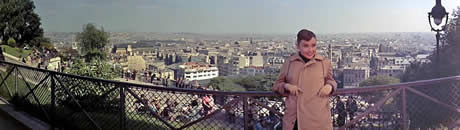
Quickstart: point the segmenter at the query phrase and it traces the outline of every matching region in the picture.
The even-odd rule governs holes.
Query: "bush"
[[[14,38],[9,38],[7,42],[9,46],[14,47],[16,47],[17,46],[16,41]]]
[[[106,97],[103,97],[98,95],[90,94],[86,94],[88,95],[78,96],[75,97],[76,99],[84,109],[88,112],[93,112],[110,113],[119,112],[119,99],[114,99],[110,100]],[[81,111],[81,110],[76,103],[72,100],[70,96],[67,97],[67,98],[63,100],[60,104],[67,106],[73,110],[74,111]]]

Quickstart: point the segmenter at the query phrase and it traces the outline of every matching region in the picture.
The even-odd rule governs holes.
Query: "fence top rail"
[[[246,92],[240,91],[236,92],[228,91],[221,91],[199,90],[195,89],[175,88],[170,88],[157,85],[150,85],[131,83],[111,80],[101,79],[70,74],[49,70],[27,66],[9,62],[4,61],[0,61],[1,64],[11,65],[16,67],[30,69],[36,71],[52,74],[59,76],[63,76],[78,79],[104,83],[111,84],[116,84],[116,86],[124,86],[130,88],[137,88],[152,89],[158,91],[170,91],[186,93],[206,94],[223,95],[228,95],[249,96],[277,96],[276,94],[270,91],[250,91]],[[403,87],[412,87],[424,85],[430,85],[442,82],[460,80],[460,76],[449,76],[451,77],[446,77],[434,79],[423,80],[387,85],[380,85],[363,87],[355,88],[348,88],[338,89],[333,95],[349,94],[365,92],[379,91],[398,88]]]
[[[452,76],[448,77],[438,78],[435,79],[421,80],[409,82],[400,83],[396,84],[384,85],[377,85],[364,87],[354,88],[350,88],[338,89],[336,93],[333,94],[335,95],[345,94],[362,92],[378,91],[392,89],[403,87],[414,87],[426,85],[431,85],[443,82],[451,81],[455,81],[460,80],[460,76]]]

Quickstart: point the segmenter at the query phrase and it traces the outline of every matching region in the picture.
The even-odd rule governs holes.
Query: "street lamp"
[[[437,60],[439,60],[439,46],[440,32],[445,30],[447,24],[448,18],[448,14],[443,6],[442,7],[441,0],[436,0],[436,4],[435,5],[432,9],[431,12],[428,12],[428,16],[429,24],[431,28],[431,30],[436,32],[436,50]],[[437,28],[435,29],[432,24],[431,20],[432,18]],[[444,25],[441,25],[442,21],[444,17],[446,17]]]

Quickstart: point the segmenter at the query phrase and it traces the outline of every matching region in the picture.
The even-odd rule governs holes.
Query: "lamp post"
[[[429,24],[431,28],[431,31],[435,31],[436,33],[436,54],[437,58],[436,59],[438,63],[439,59],[439,47],[440,33],[441,31],[445,31],[448,19],[448,14],[443,6],[442,7],[441,0],[436,0],[436,4],[435,5],[432,9],[431,12],[428,12],[428,16]],[[441,25],[442,21],[445,16],[446,20],[445,18],[445,24],[443,25]],[[435,28],[432,24],[431,20],[432,18],[434,23],[435,23]]]

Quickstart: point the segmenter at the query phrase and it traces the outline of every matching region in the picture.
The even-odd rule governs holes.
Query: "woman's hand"
[[[326,97],[330,95],[332,91],[332,86],[328,84],[327,84],[321,88],[318,94],[318,96],[322,97]]]
[[[296,96],[298,92],[302,92],[302,90],[295,85],[292,85],[288,83],[286,83],[285,85],[284,83],[284,88],[289,91],[290,94]]]

